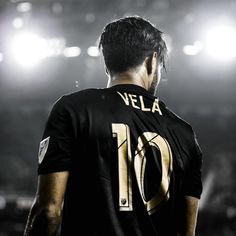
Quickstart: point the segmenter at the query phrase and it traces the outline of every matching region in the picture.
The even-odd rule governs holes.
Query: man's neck
[[[125,73],[113,75],[114,76],[110,77],[108,82],[107,87],[110,87],[121,84],[131,84],[136,85],[142,87],[147,90],[148,90],[148,86],[147,81],[145,84],[145,79],[137,73],[131,72],[125,72]]]

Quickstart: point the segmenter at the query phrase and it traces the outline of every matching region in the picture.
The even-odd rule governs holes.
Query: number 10
[[[130,141],[130,130],[128,125],[120,123],[112,123],[112,129],[113,137],[117,137],[118,157],[118,169],[119,191],[119,211],[133,211],[132,194],[131,166],[133,163],[137,182],[142,199],[148,213],[148,214],[152,214],[160,203],[169,199],[169,190],[170,178],[172,171],[173,166],[172,153],[170,147],[166,139],[165,139],[156,133],[150,132],[145,132],[140,136],[138,138],[138,142],[133,161],[132,159]],[[156,147],[160,151],[161,157],[162,176],[161,181],[159,188],[154,196],[149,200],[145,200],[144,185],[144,179],[146,163],[147,160],[145,154],[150,146]],[[156,181],[152,179],[151,181]]]

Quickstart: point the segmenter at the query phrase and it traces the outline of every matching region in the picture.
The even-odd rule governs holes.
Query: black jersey
[[[79,235],[88,236],[166,236],[176,235],[181,217],[181,208],[184,195],[200,198],[202,191],[201,171],[202,161],[202,153],[196,139],[196,135],[190,125],[167,108],[164,103],[148,93],[144,88],[134,85],[117,85],[110,88],[98,89],[88,89],[62,96],[54,105],[48,119],[40,146],[38,174],[42,174],[61,171],[70,171],[63,207],[61,231],[61,236],[75,236]]]

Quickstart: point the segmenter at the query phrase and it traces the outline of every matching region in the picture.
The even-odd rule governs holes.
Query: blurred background
[[[200,202],[197,231],[197,236],[227,236],[236,235],[236,109],[236,0],[123,0],[117,1],[103,0],[38,0],[22,1],[18,0],[0,0],[0,163],[0,236],[15,236],[22,235],[28,212],[36,190],[37,171],[37,156],[39,144],[47,117],[52,105],[61,95],[91,87],[95,88],[105,87],[107,81],[104,70],[102,57],[97,49],[98,38],[105,24],[114,19],[125,16],[135,14],[149,19],[160,29],[164,32],[169,51],[167,66],[167,73],[163,73],[157,96],[165,102],[170,109],[192,124],[204,154],[203,178],[204,184],[204,191]]]

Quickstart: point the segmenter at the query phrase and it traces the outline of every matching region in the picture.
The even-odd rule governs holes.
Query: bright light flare
[[[100,52],[97,46],[90,46],[87,50],[88,55],[92,57],[98,57],[100,54]]]
[[[31,67],[39,63],[40,60],[45,57],[45,51],[46,43],[45,39],[41,38],[40,39],[37,35],[30,33],[23,33],[14,37],[11,44],[11,49],[13,58],[21,65],[25,67]]]
[[[78,47],[69,47],[65,48],[63,53],[65,57],[78,57],[81,53],[81,49]]]
[[[14,20],[13,18],[12,24],[14,28],[19,29],[23,27],[24,23],[22,18],[15,18]]]
[[[30,68],[33,67],[39,63],[42,59],[50,57],[58,56],[62,54],[65,47],[65,39],[61,38],[57,38],[49,39],[42,38],[32,33],[25,32],[19,34],[14,37],[10,45],[11,54],[13,58],[17,63],[26,68]]]
[[[18,12],[24,13],[27,12],[31,11],[32,7],[32,3],[28,2],[20,2],[22,3],[18,3],[16,8]]]
[[[219,60],[228,60],[236,57],[236,29],[233,27],[225,25],[220,25],[208,31],[206,38],[206,43],[205,48],[207,52],[210,56]]]
[[[189,56],[194,56],[200,53],[203,48],[203,46],[201,42],[199,41],[195,41],[193,45],[185,45],[183,48],[184,55],[185,54]]]

